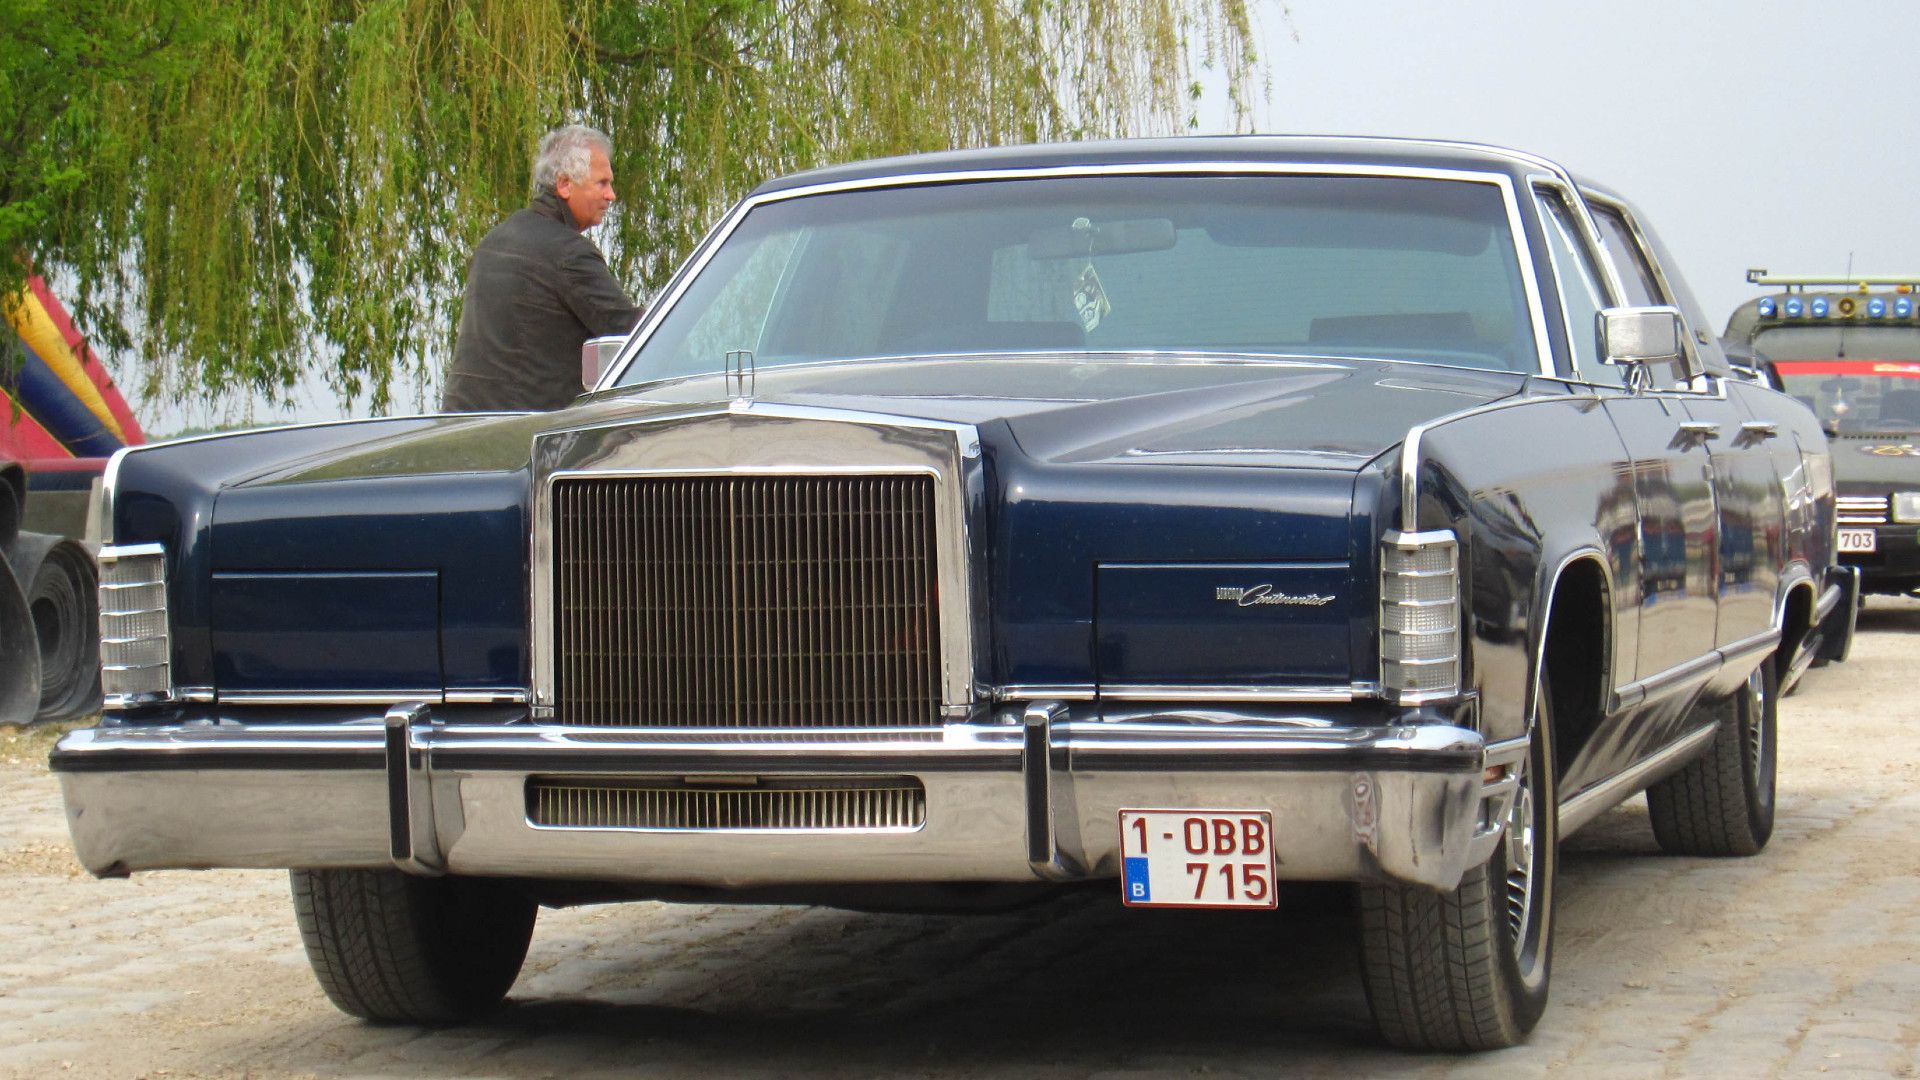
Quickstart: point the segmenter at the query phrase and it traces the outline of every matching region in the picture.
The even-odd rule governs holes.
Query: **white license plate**
[[[1214,810],[1122,810],[1118,813],[1123,864],[1123,901],[1130,906],[1205,908],[1277,908],[1270,812]]]
[[[1842,553],[1873,553],[1876,549],[1876,533],[1874,529],[1843,528],[1838,530],[1838,550]]]

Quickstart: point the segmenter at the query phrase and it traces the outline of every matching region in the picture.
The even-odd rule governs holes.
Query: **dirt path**
[[[1175,1075],[1420,1076],[1826,1076],[1920,1077],[1920,696],[1920,602],[1874,602],[1850,663],[1816,672],[1782,708],[1780,821],[1770,849],[1748,861],[1659,856],[1638,799],[1571,839],[1563,861],[1553,1005],[1528,1046],[1467,1059],[1382,1052],[1373,1042],[1352,958],[1350,919],[1340,889],[1292,894],[1280,916],[1128,913],[1108,896],[1077,896],[1011,916],[871,916],[816,910],[633,905],[544,913],[511,1007],[489,1024],[436,1032],[364,1025],[333,1011],[312,981],[295,932],[283,873],[173,872],[95,882],[71,862],[55,782],[37,763],[39,748],[0,747],[0,909],[9,913],[0,943],[0,1076],[969,1076],[1057,1078]]]

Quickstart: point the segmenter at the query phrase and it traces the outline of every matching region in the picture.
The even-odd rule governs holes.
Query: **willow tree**
[[[1240,123],[1253,64],[1246,0],[191,0],[0,0],[0,242],[66,281],[83,326],[142,373],[141,392],[209,398],[282,395],[316,372],[340,395],[385,407],[396,385],[432,385],[449,349],[466,257],[478,236],[528,196],[530,150],[540,133],[562,121],[587,121],[614,135],[616,176],[628,201],[601,238],[617,274],[640,294],[659,284],[720,211],[761,178],[792,169],[868,156],[965,146],[1173,131],[1193,122],[1199,65],[1213,67]],[[0,258],[0,290],[18,283],[19,263]]]

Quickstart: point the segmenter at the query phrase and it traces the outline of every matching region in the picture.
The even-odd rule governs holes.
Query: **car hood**
[[[1522,375],[1379,361],[1320,359],[1275,360],[1232,357],[957,358],[951,357],[792,366],[762,370],[745,388],[718,375],[598,393],[558,413],[454,418],[260,467],[239,486],[383,476],[525,469],[532,439],[544,430],[637,421],[750,395],[756,403],[787,404],[980,425],[1003,420],[1024,455],[1043,462],[1282,467],[1354,471],[1400,441],[1416,424],[1518,392]]]
[[[1843,492],[1863,485],[1879,490],[1895,487],[1905,490],[1920,490],[1920,433],[1876,435],[1846,435],[1830,438],[1835,478]]]

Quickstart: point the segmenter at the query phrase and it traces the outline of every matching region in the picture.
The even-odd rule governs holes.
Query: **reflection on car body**
[[[124,454],[112,469],[107,588],[134,598],[107,653],[111,713],[55,751],[80,857],[97,874],[183,866],[289,866],[314,969],[334,1002],[360,1017],[434,1022],[496,1005],[520,968],[535,905],[644,898],[952,908],[1004,904],[1077,883],[1100,883],[1133,905],[1267,908],[1286,881],[1354,882],[1369,1000],[1384,1038],[1406,1047],[1487,1048],[1521,1040],[1546,1006],[1558,839],[1643,788],[1663,846],[1692,853],[1753,853],[1772,829],[1775,696],[1817,658],[1845,655],[1856,584],[1835,562],[1827,443],[1811,412],[1769,389],[1735,378],[1659,246],[1627,202],[1530,154],[1454,143],[1249,137],[1013,148],[861,163],[768,181],[725,218],[665,289],[641,326],[577,406],[554,414],[402,418],[193,441]],[[366,951],[405,963],[380,985],[343,960]]]

